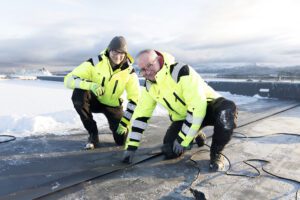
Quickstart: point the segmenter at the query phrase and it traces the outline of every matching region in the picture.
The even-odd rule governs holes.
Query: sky
[[[17,137],[21,137],[51,134],[61,135],[74,134],[85,131],[81,121],[71,102],[72,90],[65,88],[62,82],[48,81],[36,81],[11,79],[9,80],[0,80],[1,101],[0,108],[0,135],[13,135]],[[239,95],[233,95],[228,92],[219,92],[225,97],[236,102],[237,106],[245,104],[253,103],[260,99],[259,97],[250,97]],[[98,127],[102,130],[108,129],[108,124],[106,119],[103,114],[98,114],[93,116],[97,123]],[[159,104],[154,111],[153,116],[167,116],[167,111]],[[20,96],[27,97],[22,99],[17,105],[15,102]],[[125,96],[123,96],[124,102],[124,107],[126,107],[128,101],[127,101]]]
[[[192,65],[228,64],[238,65],[244,63],[281,66],[294,65],[300,65],[300,0],[294,0],[189,0],[185,1],[163,0],[154,0],[150,1],[132,0],[123,1],[119,0],[102,1],[98,0],[24,0],[20,1],[14,0],[7,1],[0,0],[0,71],[44,67],[52,69],[61,69],[75,67],[88,58],[93,57],[107,47],[111,39],[118,34],[125,37],[128,44],[129,51],[134,57],[140,50],[152,48],[173,54],[179,60]]]

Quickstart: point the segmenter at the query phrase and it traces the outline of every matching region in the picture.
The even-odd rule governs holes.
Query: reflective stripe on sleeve
[[[147,126],[147,123],[137,120],[134,120],[133,123],[132,127],[135,127],[145,130]]]
[[[66,85],[68,86],[66,87],[73,88],[74,86],[72,84],[74,80],[74,76],[69,76],[71,77],[68,77]]]
[[[183,133],[188,136],[195,136],[197,132],[198,131],[194,129],[189,127],[185,124],[184,123],[181,130],[182,132]]]
[[[193,137],[197,134],[197,130],[195,130],[191,128],[190,128],[188,133],[187,136]]]
[[[124,112],[124,117],[128,119],[130,122],[131,116],[132,118],[132,113],[131,113],[127,111]]]
[[[203,119],[202,117],[196,117],[192,116],[189,112],[188,114],[187,112],[186,121],[192,124],[198,125],[202,123]]]
[[[179,72],[182,67],[178,62],[176,66],[175,64],[173,71],[172,72],[172,77],[176,82],[178,79]]]
[[[95,67],[99,62],[99,55],[95,56],[97,57],[92,57],[93,63]]]
[[[185,124],[183,124],[182,129],[181,129],[184,134],[187,135],[190,129],[190,127],[189,127]]]
[[[186,118],[187,122],[192,123],[193,117],[190,113],[187,113],[187,114]]]
[[[75,88],[80,88],[80,85],[81,81],[78,77],[76,80],[75,78]]]
[[[134,110],[136,106],[137,105],[131,104],[133,103],[128,103],[127,105],[127,109],[133,111],[134,111]]]
[[[140,141],[142,137],[142,134],[137,132],[130,132],[129,134],[129,138],[132,139]]]

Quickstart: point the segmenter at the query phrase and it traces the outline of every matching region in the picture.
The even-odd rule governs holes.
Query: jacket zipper
[[[187,105],[185,103],[174,91],[173,94],[175,97],[175,101],[178,100],[185,106]]]
[[[164,98],[162,99],[164,100],[166,104],[169,108],[171,110],[179,115],[179,113],[174,110],[171,106],[169,102]]]
[[[116,90],[118,84],[118,80],[116,80],[113,90],[112,94],[114,94]]]

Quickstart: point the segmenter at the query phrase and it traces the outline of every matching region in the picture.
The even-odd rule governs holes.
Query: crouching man
[[[236,117],[236,105],[231,101],[224,98],[205,83],[198,73],[188,65],[175,61],[174,57],[166,53],[159,52],[154,50],[144,50],[139,53],[137,57],[137,62],[141,75],[146,79],[144,87],[142,91],[141,97],[133,114],[131,130],[128,135],[123,156],[123,162],[128,163],[132,162],[136,150],[137,150],[144,131],[156,105],[158,103],[167,109],[172,123],[168,129],[164,137],[162,150],[167,158],[175,158],[183,154],[186,149],[190,146],[194,139],[199,143],[203,144],[204,137],[200,130],[204,127],[209,125],[214,126],[214,130],[210,152],[210,169],[214,171],[222,170],[224,167],[224,159],[221,153],[225,146],[230,140],[234,129],[236,125],[235,121]]]
[[[125,38],[121,36],[116,36],[111,41],[106,49],[96,56],[85,61],[67,75],[64,79],[64,83],[67,88],[74,89],[72,96],[72,101],[75,109],[79,115],[82,122],[89,135],[85,149],[93,149],[99,146],[98,130],[96,121],[93,118],[93,113],[103,113],[106,117],[108,121],[111,132],[112,131],[114,140],[117,145],[124,145],[125,140],[128,133],[128,126],[140,94],[138,77],[132,66],[133,60],[131,56],[129,55]],[[121,96],[126,89],[127,94],[128,104],[125,112],[123,112],[123,100]]]

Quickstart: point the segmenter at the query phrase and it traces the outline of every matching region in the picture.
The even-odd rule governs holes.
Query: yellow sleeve
[[[92,76],[94,69],[94,67],[88,62],[84,62],[81,64],[71,72],[64,77],[64,83],[65,87],[72,89],[77,88],[85,90],[90,90],[90,89],[92,82]]]
[[[134,72],[133,71],[130,75],[129,80],[126,85],[125,87],[127,95],[127,97],[128,101],[132,101],[137,104],[138,101],[140,96],[140,92],[139,81],[137,74]]]
[[[142,87],[141,96],[138,102],[137,107],[136,107],[133,115],[133,119],[139,118],[142,117],[151,117],[153,112],[155,108],[157,103],[156,102],[150,95],[147,91],[145,87]]]
[[[148,121],[152,115],[153,112],[156,106],[156,101],[154,101],[147,91],[145,87],[143,87],[142,90],[141,97],[134,111],[132,119],[132,125],[126,141],[125,148],[131,150],[135,150],[139,147],[142,136],[148,124]]]
[[[184,120],[188,123],[184,123],[182,128],[180,132],[179,133],[179,138],[178,138],[181,143],[181,145],[187,147],[197,134],[198,131],[206,114],[207,103],[204,88],[201,88],[201,86],[199,78],[192,73],[187,76],[185,76],[181,77],[179,83],[181,86],[183,92],[183,96],[186,104],[187,104],[187,113],[186,120]]]

